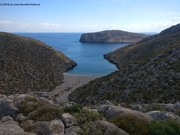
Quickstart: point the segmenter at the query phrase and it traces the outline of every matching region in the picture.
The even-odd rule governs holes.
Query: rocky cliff
[[[148,37],[147,35],[143,34],[136,33],[132,33],[124,31],[116,30],[109,30],[105,31],[92,33],[88,33],[82,34],[79,41],[82,42],[136,42],[146,37]]]
[[[61,52],[54,49],[40,41],[25,37],[23,37],[13,34],[1,32],[0,35],[0,94],[5,94],[26,93],[32,91],[50,91],[56,86],[60,84],[63,78],[62,73],[68,69],[73,67],[77,64],[75,62],[68,58]]]
[[[90,82],[90,83],[79,88],[74,91],[69,97],[70,100],[80,103],[87,104],[94,104],[102,102],[104,100],[109,100],[114,102],[137,103],[166,103],[180,101],[180,38],[180,34],[179,27],[180,29],[180,24],[169,28],[157,35],[146,38],[136,43],[119,49],[104,56],[109,59],[114,63],[116,63],[120,70]]]

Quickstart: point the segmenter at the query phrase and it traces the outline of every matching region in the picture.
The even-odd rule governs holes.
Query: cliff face
[[[0,93],[4,94],[25,93],[32,91],[49,91],[53,89],[56,85],[60,84],[63,78],[62,73],[68,69],[76,65],[76,63],[70,59],[66,57],[63,53],[52,48],[48,46],[42,42],[29,38],[18,36],[14,34],[5,33],[1,32],[0,35]]]
[[[143,34],[133,33],[117,30],[108,30],[106,31],[99,32],[93,33],[88,33],[82,34],[80,40],[78,41],[83,42],[136,42],[146,37],[148,37],[147,35]]]
[[[166,103],[180,101],[180,38],[180,34],[179,27],[180,29],[180,24],[179,24],[168,29],[157,35],[149,37],[140,41],[137,43],[119,49],[104,56],[112,61],[110,62],[116,63],[120,70],[103,77],[95,80],[84,86],[77,89],[70,95],[69,100],[77,102],[87,104],[94,104],[102,102],[104,100],[108,100],[116,102],[135,103],[150,103],[155,102]]]

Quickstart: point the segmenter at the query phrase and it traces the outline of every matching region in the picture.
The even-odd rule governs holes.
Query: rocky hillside
[[[134,134],[141,135],[157,135],[161,134],[166,135],[176,135],[180,134],[180,117],[177,115],[180,115],[180,102],[176,102],[175,104],[149,104],[127,105],[123,104],[115,105],[108,101],[106,101],[102,104],[97,105],[88,107],[80,105],[74,103],[66,104],[58,104],[54,97],[50,95],[46,92],[32,92],[25,94],[18,94],[7,96],[0,94],[0,134],[3,135],[69,135],[130,135]]]
[[[120,70],[90,82],[90,83],[79,88],[74,91],[69,97],[70,100],[80,103],[87,104],[95,104],[103,102],[104,100],[108,100],[119,103],[119,102],[132,103],[155,103],[159,102],[162,103],[166,103],[180,101],[180,37],[180,24],[177,25],[163,31],[159,34],[154,36],[149,37],[140,41],[139,42],[117,50],[105,56],[109,59],[113,62],[117,64]]]
[[[60,84],[63,78],[62,73],[68,69],[73,67],[77,64],[70,59],[66,57],[63,53],[56,50],[48,46],[40,41],[25,37],[23,37],[13,34],[1,32],[0,35],[0,93],[10,95],[8,94],[22,93],[26,93],[30,91],[50,91],[56,86]]]
[[[146,37],[148,37],[147,35],[143,34],[136,33],[132,33],[124,31],[116,30],[107,30],[105,31],[92,33],[88,33],[82,34],[80,40],[78,41],[83,42],[136,42]]]
[[[112,62],[116,64],[118,68],[123,67],[129,66],[129,64],[135,64],[140,63],[144,64],[145,63],[155,56],[159,54],[161,54],[167,52],[180,45],[180,24],[173,26],[163,31],[159,34],[155,35],[145,38],[138,42],[134,44],[131,44],[127,46],[120,48],[114,51],[104,55],[104,59],[105,58]]]

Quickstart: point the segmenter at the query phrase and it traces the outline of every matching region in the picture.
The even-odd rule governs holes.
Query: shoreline
[[[50,92],[50,94],[56,98],[58,102],[69,102],[68,97],[70,93],[71,93],[77,88],[81,86],[90,82],[90,81],[95,79],[98,78],[103,77],[101,76],[93,76],[89,75],[73,74],[64,72],[63,74],[64,78],[63,83],[61,85],[57,86],[56,87],[53,91]]]

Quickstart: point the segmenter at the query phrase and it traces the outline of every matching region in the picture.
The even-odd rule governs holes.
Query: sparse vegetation
[[[28,116],[28,119],[31,119],[37,121],[48,121],[52,120],[56,118],[60,118],[62,114],[64,111],[64,110],[58,107],[55,107],[44,102],[40,100],[33,97],[26,97],[19,105],[19,107],[18,107],[21,112],[26,116]]]
[[[172,120],[169,120],[165,121],[159,121],[161,122],[156,121],[152,121],[149,125],[148,130],[148,134],[151,135],[179,135],[180,133],[180,123],[177,122]]]
[[[19,107],[18,107],[23,114],[27,116],[28,114],[34,111],[40,106],[41,106],[42,103],[35,98],[31,97],[26,97],[19,105]]]
[[[131,135],[148,135],[148,122],[146,120],[140,119],[135,116],[130,115],[122,116],[124,115],[116,117],[115,117],[110,120],[113,123],[117,126],[125,131]]]
[[[81,111],[83,107],[82,105],[75,104],[71,106],[66,106],[64,109],[65,112],[68,113],[77,113]]]
[[[38,108],[38,109],[29,115],[29,119],[31,119],[37,121],[49,121],[54,119],[58,119],[61,118],[62,115],[64,111],[60,108],[52,106],[53,105],[45,105]]]
[[[79,132],[80,135],[91,135],[90,131],[90,127],[89,127],[94,121],[104,118],[97,112],[87,110],[89,109],[83,108],[79,113],[75,113],[74,116],[77,120],[78,124],[82,130],[80,131]],[[101,133],[102,132],[98,133],[100,135]]]

